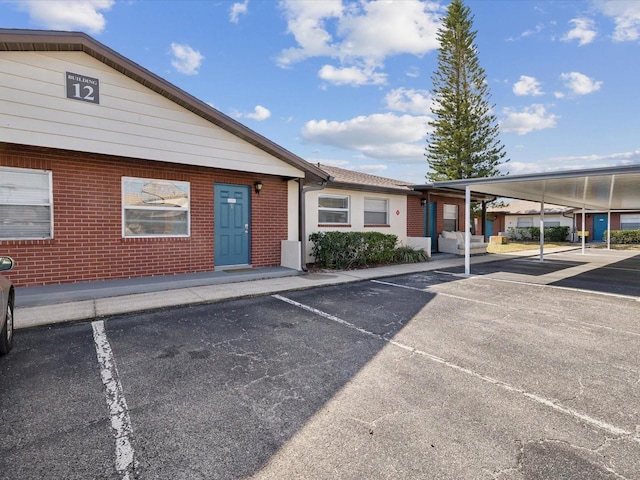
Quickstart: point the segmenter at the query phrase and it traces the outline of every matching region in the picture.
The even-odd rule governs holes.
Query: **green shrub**
[[[509,237],[514,240],[527,241],[540,241],[540,227],[509,227],[507,232]],[[545,235],[545,240],[555,242],[564,242],[568,240],[569,230],[569,226],[555,226],[551,227],[545,227],[544,231]]]
[[[397,236],[384,234],[377,232],[334,232],[315,232],[308,237],[313,243],[312,254],[315,258],[315,264],[320,267],[343,269],[366,266],[370,264],[386,263],[392,261],[397,240]]]
[[[401,246],[396,248],[394,252],[394,259],[395,263],[415,263],[424,262],[428,261],[428,257],[427,252],[423,249],[415,249],[409,246]]]
[[[315,266],[322,268],[344,269],[364,267],[372,265],[395,263],[415,263],[429,260],[427,254],[423,249],[416,249],[406,246],[396,247],[398,240],[396,235],[385,234],[378,232],[347,232],[332,231],[328,232],[317,232],[308,236],[313,245],[311,253],[315,258]]]
[[[610,242],[613,244],[640,244],[640,230],[612,230],[611,233]],[[604,233],[604,238],[607,239],[607,230]]]

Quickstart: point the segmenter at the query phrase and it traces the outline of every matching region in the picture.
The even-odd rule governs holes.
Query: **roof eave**
[[[332,181],[327,186],[327,188],[347,189],[350,190],[370,192],[394,194],[399,195],[404,195],[417,196],[421,195],[420,193],[408,188],[399,188],[371,185],[359,184],[346,182]]]

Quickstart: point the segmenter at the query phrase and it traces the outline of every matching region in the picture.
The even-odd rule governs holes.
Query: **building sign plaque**
[[[67,98],[72,99],[79,100],[91,103],[99,104],[99,79],[66,71],[66,92]]]

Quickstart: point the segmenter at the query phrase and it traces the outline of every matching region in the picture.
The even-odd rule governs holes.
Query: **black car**
[[[13,326],[14,328],[13,316],[15,293],[14,287],[9,279],[0,274],[0,355],[4,355],[9,352],[13,344]],[[0,271],[7,271],[13,267],[13,260],[9,257],[0,257]]]

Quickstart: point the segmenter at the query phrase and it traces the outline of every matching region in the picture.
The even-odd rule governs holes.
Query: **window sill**
[[[350,228],[351,226],[351,224],[319,224],[316,226],[323,228]]]
[[[390,225],[388,224],[365,224],[364,227],[367,228],[390,228]]]

